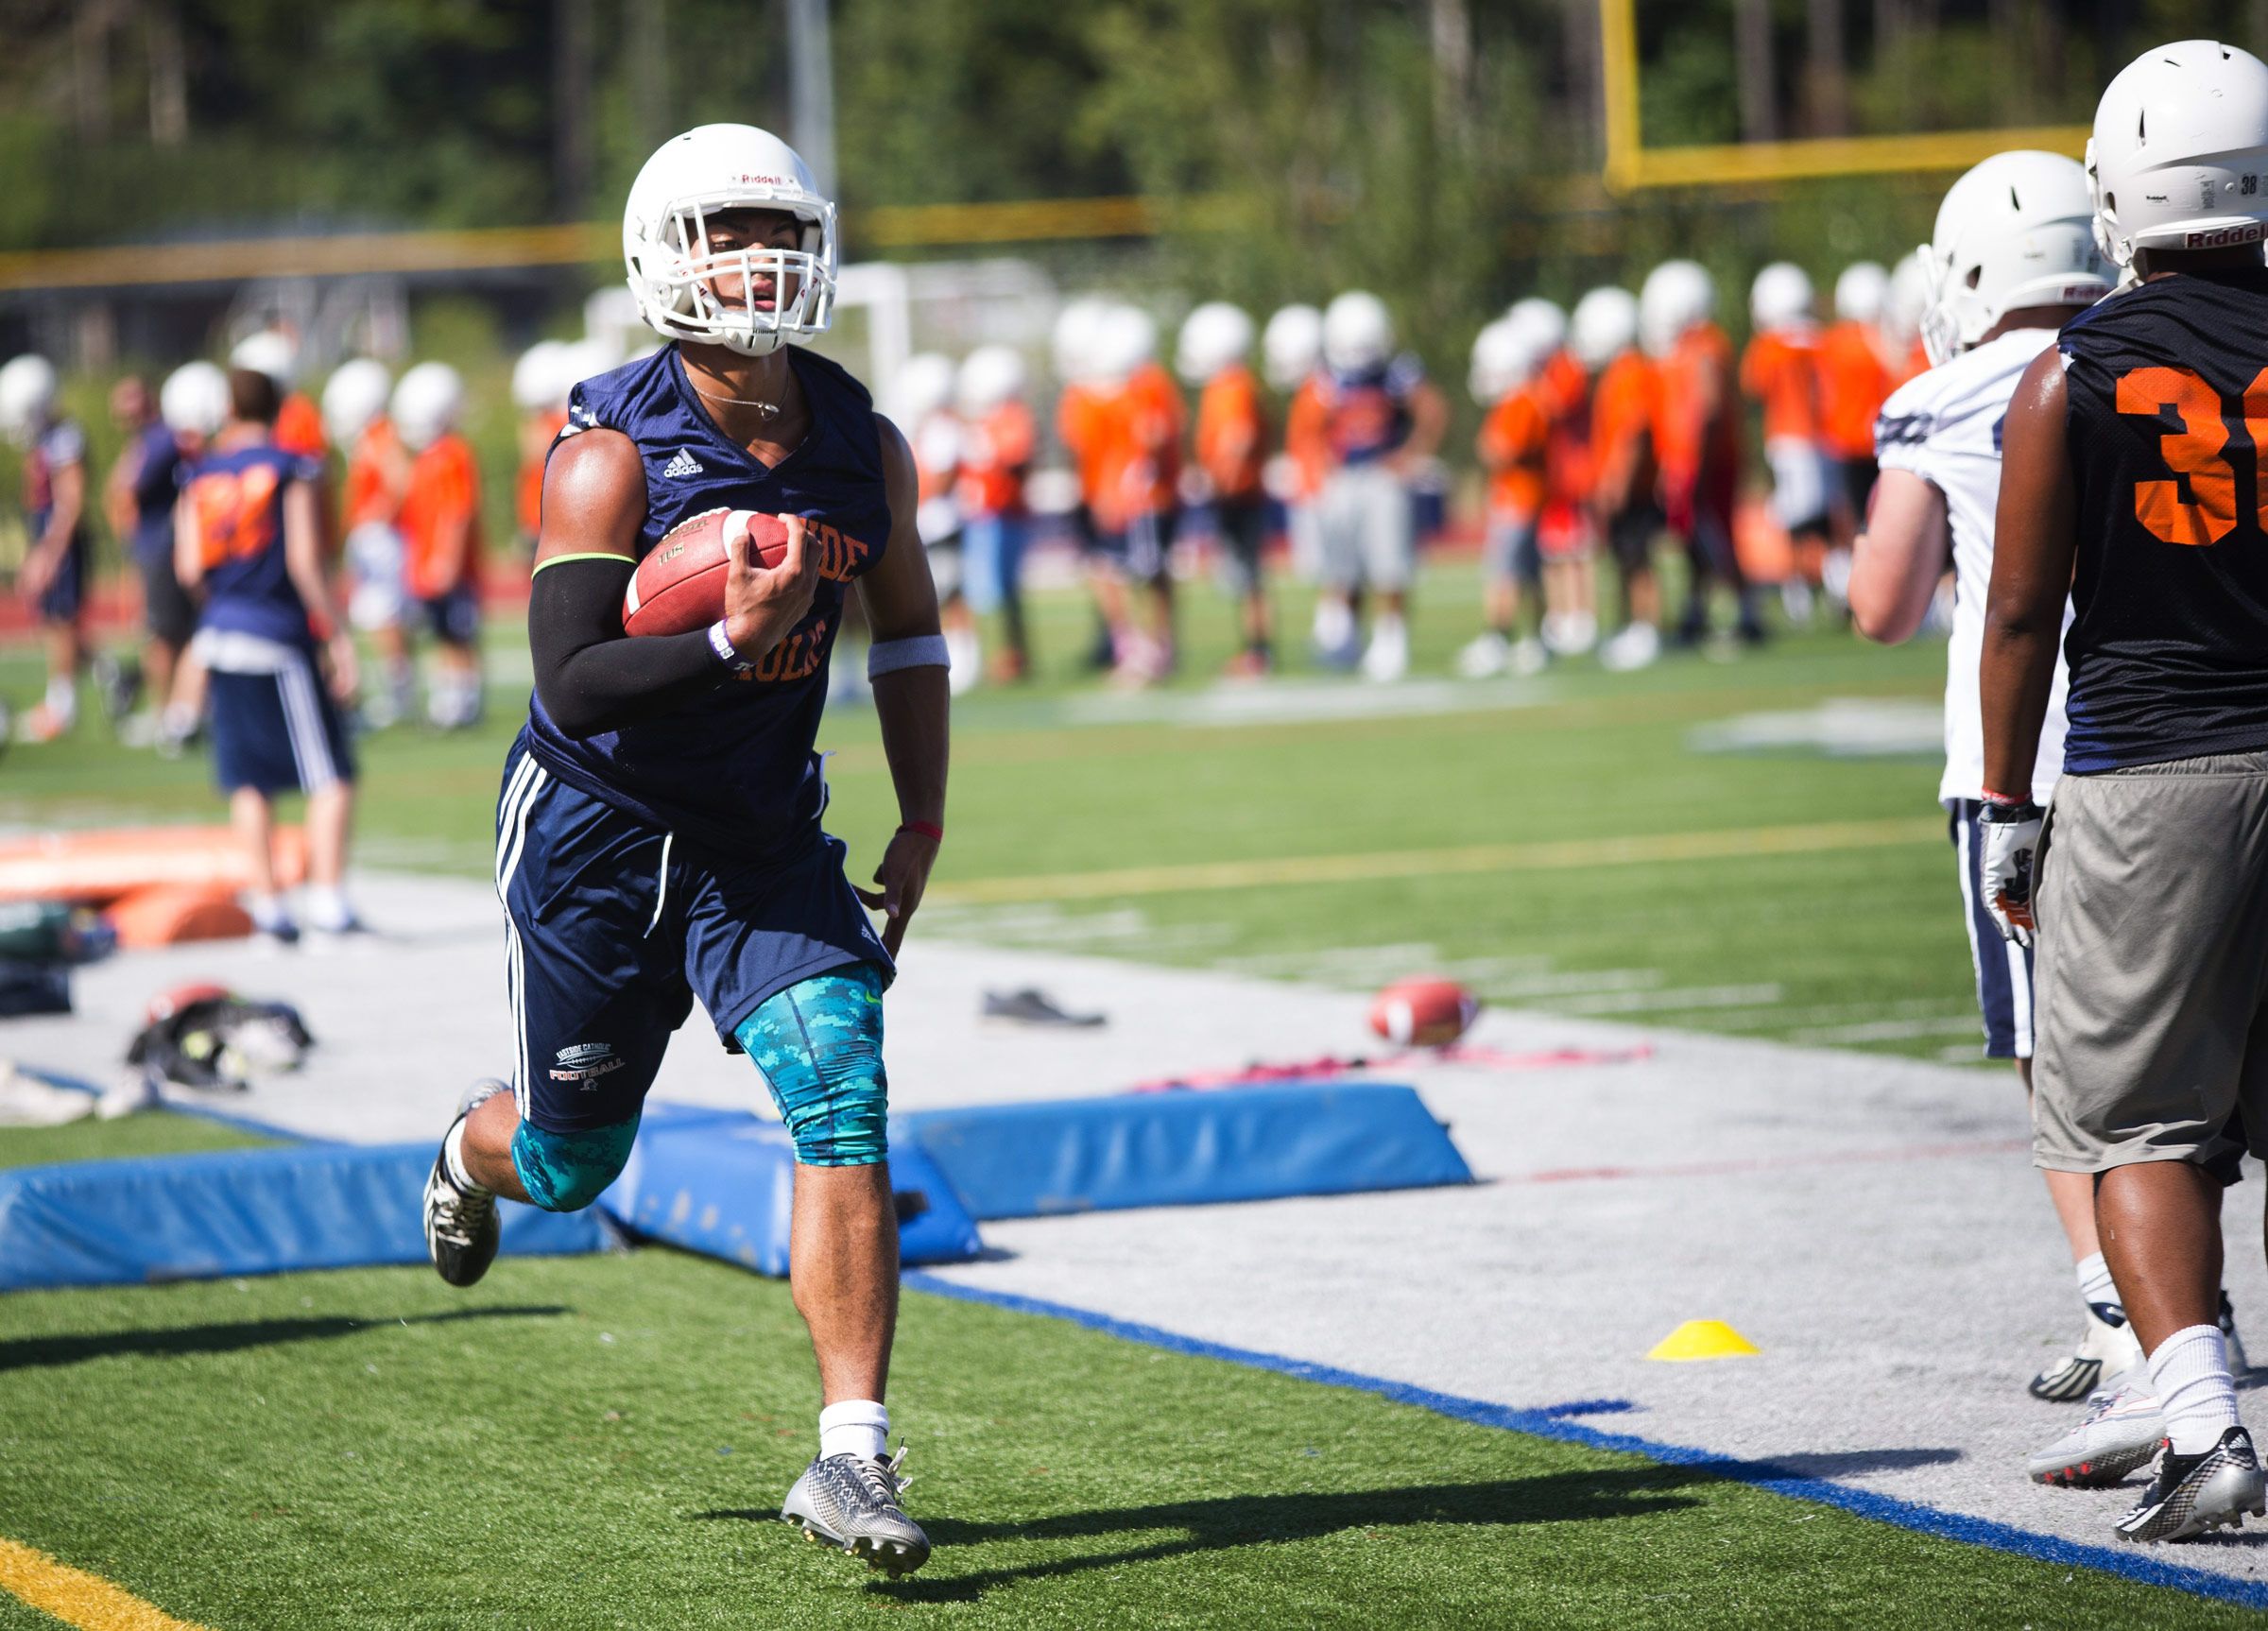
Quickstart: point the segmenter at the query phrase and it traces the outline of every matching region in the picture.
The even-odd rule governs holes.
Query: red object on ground
[[[729,564],[728,538],[744,524],[763,567],[774,567],[784,556],[788,535],[785,524],[777,516],[719,508],[695,516],[677,526],[640,560],[624,594],[624,631],[632,636],[669,635],[703,629],[723,617]]]
[[[0,901],[50,900],[103,905],[147,887],[169,885],[230,893],[249,886],[249,863],[241,841],[224,827],[157,827],[55,833],[0,844]],[[278,884],[289,888],[304,880],[306,852],[303,828],[281,827],[273,835]]]
[[[158,1023],[198,1003],[229,998],[232,994],[228,987],[211,983],[195,983],[172,988],[152,998],[146,1010],[146,1023]]]
[[[213,886],[159,884],[133,891],[113,902],[104,915],[116,934],[120,948],[144,949],[195,941],[246,937],[255,927],[249,915],[237,903],[232,889]]]
[[[1481,1009],[1478,998],[1452,981],[1435,978],[1415,978],[1394,983],[1380,992],[1370,1010],[1369,1021],[1373,1032],[1398,1044],[1438,1047],[1454,1041],[1467,1030]]]

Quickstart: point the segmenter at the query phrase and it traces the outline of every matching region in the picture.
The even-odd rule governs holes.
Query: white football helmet
[[[1833,296],[1834,306],[1838,319],[1871,326],[1880,321],[1888,292],[1890,275],[1879,263],[1862,261],[1846,267],[1836,280]]]
[[[167,427],[179,435],[188,435],[209,439],[218,434],[231,414],[231,395],[227,376],[219,367],[208,361],[198,360],[184,365],[173,371],[163,384],[160,393],[161,417]]]
[[[631,186],[624,218],[623,237],[627,283],[647,326],[667,338],[714,344],[747,355],[765,355],[791,339],[816,337],[830,327],[840,255],[834,204],[820,196],[804,162],[780,138],[748,125],[714,124],[696,128],[668,141],[648,159]],[[713,249],[706,226],[712,215],[740,209],[784,212],[803,223],[799,249]],[[760,310],[747,294],[759,275],[771,280],[773,310]],[[739,279],[743,294],[736,304],[719,297],[717,283]]]
[[[1882,337],[1902,354],[1919,338],[1922,318],[1930,300],[1930,279],[1921,251],[1917,250],[1900,259],[1891,269],[1881,322]]]
[[[1263,371],[1271,387],[1286,393],[1296,390],[1314,370],[1320,359],[1323,319],[1321,312],[1311,304],[1297,302],[1284,306],[1272,315],[1262,335]]]
[[[1147,313],[1132,305],[1112,304],[1098,324],[1091,349],[1091,377],[1098,383],[1110,386],[1122,385],[1155,357],[1158,338],[1156,322]]]
[[[1027,389],[1027,370],[1023,355],[1012,347],[991,343],[972,350],[959,367],[956,385],[957,406],[963,415],[973,419],[988,413],[1008,402],[1022,397]]]
[[[569,384],[565,378],[564,354],[568,349],[566,342],[545,338],[530,346],[515,362],[510,386],[513,403],[522,412],[530,414],[556,410],[566,403]]]
[[[1395,341],[1392,318],[1383,301],[1370,292],[1356,290],[1335,296],[1324,312],[1321,344],[1324,360],[1334,371],[1354,372],[1381,366],[1391,356]]]
[[[558,367],[559,370],[558,402],[563,406],[576,385],[623,366],[624,359],[615,346],[603,337],[586,335],[583,339],[565,343],[558,356]]]
[[[1088,295],[1073,299],[1058,310],[1051,330],[1051,364],[1058,383],[1084,383],[1092,377],[1092,351],[1098,331],[1112,303],[1101,296]]]
[[[2121,268],[2130,266],[2138,249],[2199,249],[2262,242],[2268,224],[2268,63],[2240,47],[2214,41],[2191,40],[2161,46],[2134,60],[2113,79],[2099,101],[2086,160],[2096,240],[2105,258]]]
[[[390,373],[385,365],[372,358],[357,357],[341,363],[327,379],[320,401],[321,415],[327,436],[335,446],[347,447],[375,421],[386,413],[392,384]]]
[[[1567,345],[1570,320],[1568,313],[1552,300],[1539,297],[1528,297],[1515,302],[1506,313],[1507,318],[1536,335],[1546,356]]]
[[[1714,317],[1715,288],[1712,277],[1697,262],[1677,258],[1656,266],[1644,281],[1640,296],[1640,335],[1646,352],[1657,356],[1667,354],[1689,329]]]
[[[1640,328],[1641,301],[1623,287],[1609,285],[1591,289],[1576,304],[1571,321],[1571,351],[1586,369],[1595,372],[1636,343]]]
[[[1750,309],[1752,327],[1761,331],[1796,327],[1813,321],[1815,292],[1810,276],[1791,262],[1778,262],[1767,265],[1757,275],[1751,287]]]
[[[1933,366],[1940,366],[1978,341],[2009,311],[2030,305],[2088,305],[2108,291],[2112,281],[2096,245],[2086,172],[2070,159],[2048,152],[2019,150],[1996,155],[1972,167],[1954,183],[1940,205],[1931,243],[1918,251],[1930,279],[1930,299],[1921,319],[1921,335]]]
[[[909,435],[927,420],[944,410],[954,395],[955,369],[952,359],[936,352],[917,352],[902,363],[891,380],[887,393],[891,418]]]
[[[1221,300],[1199,305],[1188,316],[1178,333],[1176,369],[1188,384],[1200,386],[1229,367],[1243,362],[1249,355],[1256,335],[1252,319],[1241,307]]]
[[[463,405],[462,379],[455,369],[441,362],[425,362],[409,369],[396,385],[390,403],[390,418],[404,446],[413,452],[421,452],[455,426]]]
[[[299,346],[290,335],[279,330],[267,329],[256,332],[239,340],[230,353],[230,368],[266,375],[273,381],[279,393],[288,393],[297,383],[299,369]]]
[[[0,367],[0,432],[19,445],[29,445],[49,422],[60,385],[54,366],[37,353],[25,353]]]
[[[1533,324],[1524,324],[1508,316],[1486,324],[1474,340],[1469,365],[1469,386],[1475,403],[1491,409],[1510,392],[1530,382],[1549,354]]]

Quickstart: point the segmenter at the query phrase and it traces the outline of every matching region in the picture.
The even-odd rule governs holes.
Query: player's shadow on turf
[[[22,1368],[66,1365],[113,1355],[169,1355],[216,1354],[293,1342],[335,1338],[364,1331],[397,1326],[416,1327],[478,1319],[557,1316],[574,1312],[559,1305],[512,1305],[476,1308],[404,1316],[364,1318],[334,1316],[274,1319],[116,1331],[64,1334],[0,1341],[0,1372]]]
[[[1392,1489],[1256,1495],[1068,1513],[1017,1521],[977,1522],[924,1515],[919,1519],[938,1548],[974,1547],[989,1543],[1059,1542],[1167,1532],[1143,1543],[945,1578],[915,1577],[873,1588],[912,1602],[969,1601],[1018,1581],[1116,1568],[1193,1554],[1406,1526],[1437,1524],[1501,1525],[1646,1518],[1698,1505],[1685,1486],[1727,1478],[1747,1481],[1855,1473],[1959,1459],[1955,1450],[1910,1450],[1820,1454],[1766,1463],[1715,1460],[1677,1466],[1655,1464],[1474,1484],[1436,1485]],[[694,1519],[779,1522],[776,1510],[737,1509],[694,1513]]]

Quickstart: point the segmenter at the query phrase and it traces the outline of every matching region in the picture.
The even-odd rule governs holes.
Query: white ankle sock
[[[53,676],[47,682],[43,700],[48,712],[59,722],[75,721],[77,710],[77,690],[75,678]]]
[[[289,925],[290,919],[278,898],[271,894],[249,890],[240,897],[244,907],[258,931],[273,933]]]
[[[2103,1254],[2099,1250],[2075,1263],[2075,1274],[2082,1300],[2091,1306],[2100,1303],[2121,1304],[2121,1299]]]
[[[2176,1331],[2149,1356],[2148,1370],[2161,1408],[2165,1433],[2177,1455],[2195,1455],[2211,1450],[2225,1430],[2240,1423],[2234,1382],[2228,1369],[2223,1334],[2216,1324],[2202,1324]]]
[[[445,1139],[443,1155],[444,1168],[451,1179],[460,1190],[475,1193],[489,1193],[472,1177],[464,1162],[462,1145],[467,1125],[461,1120],[450,1129]]]
[[[307,919],[316,928],[326,931],[342,931],[354,920],[354,914],[342,886],[310,884],[304,889],[302,902]]]
[[[821,1458],[847,1452],[869,1459],[881,1457],[885,1452],[889,1420],[886,1407],[879,1401],[864,1399],[842,1400],[823,1407],[819,1416]]]

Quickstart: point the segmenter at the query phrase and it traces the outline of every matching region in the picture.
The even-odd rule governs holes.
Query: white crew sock
[[[290,919],[275,895],[248,889],[241,897],[243,905],[257,930],[266,933],[273,933],[290,926]]]
[[[821,1459],[845,1452],[868,1459],[879,1458],[884,1455],[888,1430],[888,1412],[883,1402],[866,1399],[850,1399],[824,1406],[819,1416]]]
[[[47,712],[59,725],[76,720],[77,707],[77,690],[75,678],[67,676],[52,676],[47,682],[44,694],[44,702]]]
[[[466,1128],[466,1122],[461,1119],[451,1127],[445,1139],[443,1154],[444,1168],[453,1182],[462,1191],[473,1193],[489,1193],[472,1177],[465,1164],[463,1155],[463,1141]]]
[[[342,886],[311,884],[306,886],[302,898],[306,919],[313,927],[327,932],[344,932],[355,921],[355,916]]]
[[[2165,1434],[2176,1455],[2196,1455],[2211,1450],[2226,1429],[2240,1424],[2234,1382],[2227,1365],[2224,1337],[2217,1325],[2208,1323],[2184,1328],[2166,1339],[2148,1358],[2148,1370],[2161,1409]]]
[[[2076,1262],[2074,1271],[2082,1300],[2090,1306],[2105,1303],[2123,1306],[2103,1254],[2098,1251]]]

